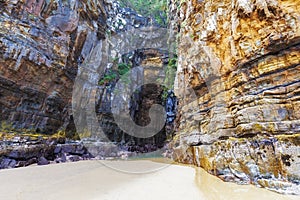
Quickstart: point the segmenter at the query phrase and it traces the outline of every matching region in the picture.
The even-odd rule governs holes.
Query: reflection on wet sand
[[[194,168],[184,165],[171,164],[168,160],[160,159],[147,160],[123,161],[87,161],[72,163],[56,164],[45,166],[34,166],[9,170],[0,170],[0,179],[2,184],[0,188],[0,200],[34,200],[38,199],[49,200],[55,200],[59,199],[68,200],[170,200],[271,200],[295,200],[300,198],[296,196],[288,196],[282,195],[250,185],[239,185],[232,183],[227,183],[207,173],[202,168]],[[139,174],[135,174],[131,172],[144,172]],[[130,173],[122,173],[119,171],[128,172]],[[152,169],[157,169],[154,173]]]

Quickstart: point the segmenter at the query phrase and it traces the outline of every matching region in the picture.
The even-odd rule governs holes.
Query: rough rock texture
[[[166,134],[164,129],[152,137],[146,138],[140,138],[131,136],[121,129],[118,126],[114,120],[112,109],[113,104],[112,99],[119,97],[114,97],[113,91],[116,90],[116,82],[119,81],[119,74],[116,78],[99,86],[97,93],[97,99],[96,110],[98,119],[105,134],[110,141],[123,145],[126,150],[144,153],[154,151],[163,146],[166,139]],[[154,49],[139,49],[122,56],[121,63],[127,65],[129,68],[140,67],[138,71],[127,78],[132,86],[142,84],[144,79],[148,79],[150,75],[155,77],[155,78],[163,80],[165,77],[165,70],[168,64],[169,56],[167,52]],[[129,105],[130,115],[136,124],[143,126],[150,124],[149,110],[153,104],[157,104],[164,105],[162,96],[163,92],[161,85],[156,85],[146,85],[140,88],[133,94],[128,91],[122,98],[128,99]],[[118,74],[117,63],[112,63],[111,67],[106,70],[106,74],[113,73]],[[128,106],[127,104],[120,106],[120,110],[124,106]],[[100,83],[104,76],[104,74],[100,80]],[[114,102],[122,102],[117,100]]]
[[[180,125],[173,143],[175,159],[182,162],[195,164],[203,167],[210,172],[228,180],[257,184],[280,192],[300,194],[299,177],[300,172],[299,157],[299,122],[300,117],[299,113],[300,47],[300,1],[286,0],[226,0],[204,1],[189,0],[180,2],[180,6],[173,6],[171,12],[176,13],[178,21],[172,22],[172,25],[180,24],[178,58],[178,68],[175,91],[180,101]]]
[[[112,3],[108,5],[107,6],[107,11],[108,9],[107,16],[108,14],[107,23],[110,31],[114,33],[125,31],[129,30],[133,28],[140,28],[146,26],[152,25],[157,23],[152,19],[153,18],[142,16],[140,15],[133,10],[129,8],[127,8],[121,7],[118,1],[112,1]]]
[[[120,116],[122,122],[129,122],[124,124],[128,127],[132,128],[136,124],[142,127],[149,125],[164,124],[165,121],[157,118],[149,119],[149,109],[154,103],[162,104],[162,87],[156,85],[139,88],[135,91],[131,91],[131,89],[143,84],[146,79],[150,79],[154,82],[164,81],[165,71],[169,61],[166,42],[168,37],[167,30],[156,26],[152,19],[138,15],[133,11],[127,8],[121,8],[115,1],[110,9],[107,21],[108,27],[108,31],[106,40],[96,42],[89,58],[84,61],[79,70],[74,91],[73,101],[74,117],[79,132],[84,133],[95,141],[108,142],[120,146],[125,150],[146,153],[144,152],[155,151],[158,147],[162,147],[166,137],[162,126],[156,133],[155,137],[135,137],[129,134],[127,130],[120,128],[120,123],[116,124],[115,115]],[[120,87],[116,88],[117,83],[122,75],[126,76],[124,83],[120,83]],[[131,69],[133,69],[130,75],[124,74]],[[136,133],[144,134],[144,131],[136,131]],[[123,65],[124,69],[119,68],[119,64]],[[112,109],[115,109],[114,116]],[[92,148],[92,144],[87,144]]]
[[[52,163],[71,162],[82,160],[91,159],[94,157],[87,151],[87,149],[82,143],[78,142],[66,142],[65,137],[48,137],[40,135],[33,135],[6,133],[0,133],[0,169],[13,168],[22,167],[34,164],[43,165]]]
[[[20,1],[5,0],[0,2],[0,113],[0,121],[6,121],[13,124],[15,128],[25,128],[35,130],[39,132],[52,133],[61,128],[67,128],[71,117],[70,104],[73,84],[77,71],[77,66],[84,60],[91,50],[94,42],[104,38],[106,27],[106,20],[107,16],[105,8],[106,1],[65,1],[57,0],[43,1],[30,0]]]
[[[47,1],[28,0],[22,1],[2,0],[0,6],[0,120],[13,124],[14,128],[23,128],[30,129],[45,133],[52,133],[59,129],[74,129],[71,108],[71,100],[74,81],[77,74],[77,69],[91,53],[99,41],[103,39],[109,34],[149,25],[151,22],[151,18],[146,18],[127,8],[121,8],[117,2],[108,0],[68,1],[55,0]]]

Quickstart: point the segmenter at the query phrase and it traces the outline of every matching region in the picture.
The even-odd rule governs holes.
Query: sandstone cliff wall
[[[282,192],[300,194],[299,182],[300,178],[299,114],[300,46],[300,2],[291,0],[222,0],[206,1],[188,0],[179,2],[172,2],[171,12],[177,14],[172,23],[173,29],[179,23],[178,68],[175,86],[176,94],[179,98],[180,123],[177,134],[172,143],[174,150],[173,156],[176,161],[195,164],[220,177],[224,180],[255,184]]]
[[[37,1],[33,0],[19,1],[4,0],[0,2],[0,97],[0,121],[5,121],[8,123],[12,123],[15,128],[24,128],[46,133],[52,133],[61,128],[67,128],[70,119],[71,111],[70,104],[72,93],[73,82],[76,76],[78,66],[85,58],[89,53],[93,47],[93,42],[103,38],[106,30],[106,2],[102,1],[62,1],[58,0],[44,1]]]

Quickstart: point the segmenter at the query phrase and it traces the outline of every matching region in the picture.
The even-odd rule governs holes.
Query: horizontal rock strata
[[[300,194],[299,181],[299,122],[300,117],[299,113],[300,47],[300,27],[299,2],[295,1],[263,0],[259,1],[243,0],[205,1],[182,1],[177,7],[173,6],[173,13],[178,9],[172,25],[179,24],[178,70],[175,85],[176,94],[180,101],[180,123],[177,135],[173,140],[174,158],[180,162],[193,163],[226,180],[239,182],[253,183],[279,192]]]
[[[104,38],[106,27],[106,21],[107,16],[104,1],[62,1],[58,0],[44,1],[29,0],[23,1],[13,1],[5,0],[0,2],[0,113],[0,121],[5,121],[12,124],[16,128],[24,128],[46,133],[52,133],[61,128],[67,128],[71,120],[70,104],[72,92],[73,82],[77,73],[77,67],[86,57],[89,53],[93,45],[93,42]]]

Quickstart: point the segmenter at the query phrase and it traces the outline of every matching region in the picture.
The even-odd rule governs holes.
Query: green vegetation
[[[6,121],[2,121],[0,125],[0,131],[3,132],[9,132],[14,131],[14,129],[12,123],[7,123]]]
[[[65,129],[61,129],[54,133],[46,133],[48,134],[36,132],[36,130],[32,128],[32,129],[25,128],[17,129],[13,127],[13,124],[5,121],[1,121],[0,126],[0,139],[10,140],[14,138],[15,137],[27,137],[31,139],[29,140],[35,140],[39,138],[45,139],[54,138],[62,140],[68,139],[75,140],[79,140],[82,138],[90,137],[90,133],[86,130],[85,130],[81,133],[72,132],[72,131],[67,132]]]
[[[18,129],[14,128],[13,123],[5,121],[1,121],[0,126],[0,132],[12,134],[40,134],[38,133],[32,128],[24,128]]]
[[[174,58],[169,59],[168,65],[165,70],[165,75],[166,75],[165,77],[164,84],[167,88],[172,89],[173,89],[174,85],[175,78],[177,69],[177,57],[172,57]]]
[[[166,102],[168,95],[168,88],[164,87],[163,90],[161,97],[162,101],[165,102]]]
[[[131,65],[126,63],[118,63],[116,69],[117,70],[109,69],[100,80],[98,84],[101,85],[106,85],[113,81],[115,81],[121,77],[122,75],[122,79],[125,83],[129,83],[130,81],[129,77],[123,75],[125,75],[131,69]],[[118,59],[113,59],[116,60]]]
[[[25,128],[17,129],[13,127],[13,124],[5,121],[2,121],[0,124],[0,139],[10,140],[14,138],[15,137],[27,137],[31,139],[29,140],[35,140],[39,138],[45,139],[52,138],[65,138],[66,136],[66,135],[65,131],[58,131],[57,133],[51,134],[45,134],[36,132],[32,127],[31,129]]]
[[[118,71],[121,76],[122,76],[128,72],[130,70],[131,66],[129,64],[123,63],[119,63],[118,66]]]
[[[169,59],[168,65],[165,69],[165,74],[164,87],[165,85],[164,90],[162,96],[163,101],[165,101],[167,97],[168,93],[167,94],[168,90],[169,90],[174,88],[174,84],[177,68],[177,58],[176,56],[174,57]]]
[[[109,70],[99,82],[99,85],[105,85],[114,80],[117,78],[117,72],[111,70],[110,72]]]
[[[126,7],[132,8],[134,10],[138,13],[144,16],[150,16],[155,19],[158,24],[162,26],[166,26],[167,24],[167,9],[168,1],[166,0],[120,0],[120,2],[121,6]]]

